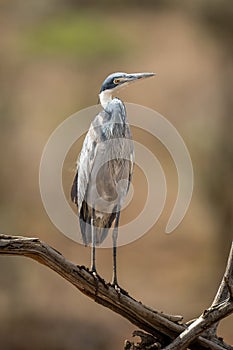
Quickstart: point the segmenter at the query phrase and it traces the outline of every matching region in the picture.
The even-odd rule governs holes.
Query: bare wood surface
[[[226,270],[223,277],[216,295],[213,301],[212,306],[215,306],[227,299],[229,297],[229,293],[233,285],[233,243],[232,243],[228,259],[227,263]]]
[[[65,259],[63,255],[45,243],[36,238],[32,238],[17,236],[12,236],[0,234],[0,254],[19,255],[31,258],[48,267],[56,272],[80,290],[80,291],[100,304],[119,314],[141,329],[151,334],[164,346],[173,344],[178,338],[181,333],[185,334],[191,325],[187,328],[185,324],[180,323],[182,318],[180,316],[166,315],[164,313],[154,310],[131,297],[125,290],[116,290],[113,286],[106,282],[99,276],[94,276],[85,266],[78,266]],[[197,337],[201,333],[210,326],[228,315],[233,311],[232,297],[222,305],[213,310],[209,309],[204,316],[204,323],[199,322],[202,328],[197,331],[194,325],[193,327],[196,333],[194,337],[188,339],[190,349],[198,350],[211,349],[216,350],[233,349],[215,337],[208,339],[205,335]],[[231,285],[228,277],[228,291]],[[166,349],[176,349],[170,347]]]

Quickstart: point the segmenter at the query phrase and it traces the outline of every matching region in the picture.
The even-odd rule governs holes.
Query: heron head
[[[155,73],[135,73],[129,74],[121,72],[117,72],[117,73],[110,74],[104,81],[101,87],[100,93],[101,93],[107,90],[111,91],[114,90],[114,91],[118,89],[123,86],[125,86],[132,82],[136,81],[140,79],[144,79],[150,77],[155,76]]]

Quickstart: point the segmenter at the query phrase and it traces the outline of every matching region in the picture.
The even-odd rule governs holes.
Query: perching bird
[[[77,164],[77,171],[71,191],[71,195],[72,201],[78,206],[78,213],[81,231],[84,244],[92,246],[91,271],[96,273],[95,248],[102,243],[107,236],[109,229],[113,226],[112,236],[113,244],[113,285],[117,286],[116,256],[118,229],[120,212],[129,188],[132,177],[134,161],[134,150],[130,127],[127,120],[126,111],[124,104],[119,98],[112,98],[112,94],[121,87],[125,86],[134,81],[156,75],[153,73],[138,73],[134,74],[118,73],[113,73],[106,78],[103,83],[99,94],[99,98],[103,109],[94,119],[85,138]]]

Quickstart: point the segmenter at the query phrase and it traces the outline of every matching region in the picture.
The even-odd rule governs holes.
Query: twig
[[[230,296],[232,294],[231,289],[232,284],[233,286],[233,243],[232,243],[229,255],[225,272],[223,276],[217,292],[211,306],[213,307],[219,304],[228,298],[229,293],[227,292],[230,292]],[[218,322],[216,322],[212,327],[208,329],[208,332],[209,336],[216,336],[217,332]]]
[[[232,243],[229,255],[225,272],[223,277],[216,295],[211,306],[213,306],[217,305],[227,299],[227,298],[229,294],[229,288],[230,284],[232,287],[233,283],[233,241]]]

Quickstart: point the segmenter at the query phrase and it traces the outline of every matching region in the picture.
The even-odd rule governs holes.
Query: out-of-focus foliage
[[[117,26],[113,26],[110,21],[105,21],[103,15],[87,15],[86,11],[78,14],[67,14],[60,16],[37,23],[30,32],[26,32],[25,37],[22,38],[21,46],[26,48],[27,54],[55,56],[53,55],[67,56],[83,58],[88,60],[92,58],[96,59],[100,56],[108,59],[111,57],[121,55],[132,46],[130,44],[126,39],[126,37],[119,33]]]

